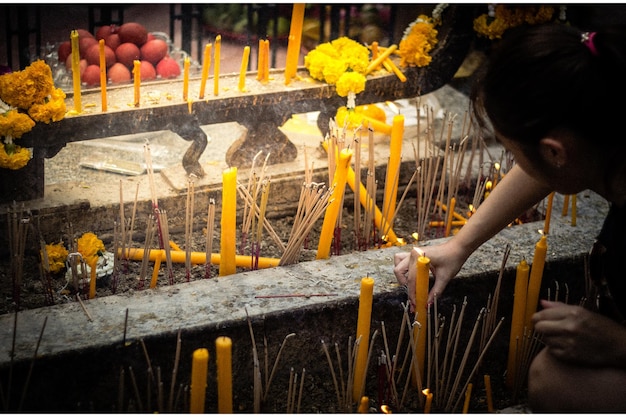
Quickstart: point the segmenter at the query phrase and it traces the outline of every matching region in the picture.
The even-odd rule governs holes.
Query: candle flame
[[[392,414],[392,410],[391,409],[388,405],[384,404],[382,405],[381,405],[380,409],[383,414]]]

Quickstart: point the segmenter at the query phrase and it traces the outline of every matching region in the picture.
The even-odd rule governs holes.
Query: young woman
[[[473,251],[529,208],[554,191],[564,194],[574,194],[589,189],[604,197],[610,204],[609,214],[591,256],[591,275],[596,285],[596,309],[542,300],[540,310],[533,317],[534,327],[542,336],[545,347],[533,360],[528,376],[529,404],[534,412],[626,412],[626,330],[622,316],[626,316],[626,275],[620,262],[626,252],[626,146],[622,100],[626,95],[626,27],[607,28],[593,32],[585,32],[564,23],[514,29],[508,32],[491,53],[483,74],[478,80],[472,97],[473,113],[482,127],[491,129],[500,143],[513,154],[516,163],[467,223],[455,236],[439,245],[422,248],[430,260],[435,281],[431,289],[428,302],[432,302],[435,294],[441,294]],[[394,271],[399,283],[407,285],[410,301],[414,308],[415,278],[411,265],[415,265],[419,249],[396,254]]]

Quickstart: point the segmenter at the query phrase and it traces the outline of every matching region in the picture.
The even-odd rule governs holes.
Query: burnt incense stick
[[[172,379],[170,387],[170,394],[168,408],[169,411],[172,412],[174,411],[174,390],[176,383],[176,381],[180,359],[181,346],[182,342],[181,337],[181,330],[179,329],[177,334],[176,345],[176,349],[174,361],[174,366],[172,372]]]

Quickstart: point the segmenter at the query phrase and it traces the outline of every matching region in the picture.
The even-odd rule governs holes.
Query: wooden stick
[[[87,316],[89,321],[93,322],[93,319],[87,309],[78,293],[76,293],[76,297],[83,310]]]

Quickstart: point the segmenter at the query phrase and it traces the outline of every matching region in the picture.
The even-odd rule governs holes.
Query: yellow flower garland
[[[491,40],[500,39],[506,30],[525,24],[533,25],[550,22],[555,14],[555,9],[551,6],[517,6],[497,5],[493,11],[493,17],[488,14],[483,14],[475,19],[472,26],[479,36],[487,37]]]
[[[106,250],[104,244],[94,233],[90,232],[86,232],[79,238],[77,242],[78,246],[77,250],[83,257],[87,265],[91,265],[98,260],[98,257]]]
[[[65,94],[62,89],[54,87],[51,68],[42,60],[37,60],[23,70],[6,74],[0,76],[0,135],[3,139],[0,143],[0,167],[15,170],[23,168],[31,158],[30,150],[13,144],[13,139],[18,139],[33,128],[36,122],[50,123],[62,120],[66,115]]]
[[[336,85],[337,93],[343,97],[347,96],[350,91],[356,94],[364,90],[366,81],[365,72],[369,63],[369,50],[363,45],[347,37],[341,37],[335,40],[321,44],[307,54],[304,59],[304,63],[312,78],[325,82],[332,85]]]
[[[49,267],[49,271],[54,274],[59,272],[65,267],[67,258],[69,254],[68,250],[63,246],[63,243],[59,243],[55,244],[46,244],[46,251],[48,259]],[[43,253],[42,256],[43,259]]]
[[[437,36],[438,32],[435,28],[435,24],[432,18],[425,15],[420,15],[416,20],[409,25],[405,31],[405,35],[401,41],[397,52],[400,57],[400,65],[404,67],[411,66],[416,66],[421,67],[428,66],[432,60],[429,52],[435,47],[438,42]]]

